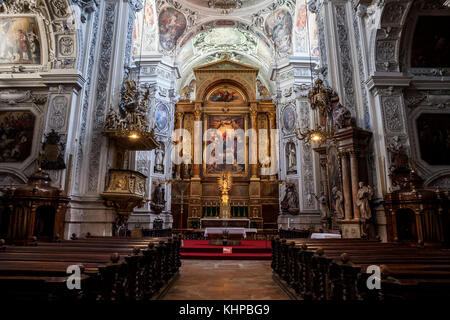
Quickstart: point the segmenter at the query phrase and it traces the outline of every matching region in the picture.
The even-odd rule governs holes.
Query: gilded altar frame
[[[245,154],[244,173],[238,173],[231,171],[233,177],[248,177],[248,152],[249,138],[247,133],[248,131],[248,115],[244,113],[235,113],[219,114],[214,112],[212,113],[205,112],[203,115],[203,133],[205,134],[207,130],[212,128],[209,128],[209,116],[219,116],[242,117],[244,121],[244,129],[243,127],[245,138],[245,144],[244,142],[245,150]],[[208,173],[207,170],[206,148],[208,144],[207,140],[202,142],[203,147],[202,152],[203,158],[202,162],[203,170],[203,177],[220,177],[222,173]]]
[[[261,124],[259,119],[263,118],[265,122],[264,128],[269,130],[277,128],[276,113],[276,108],[272,100],[258,100],[256,95],[257,87],[256,83],[259,69],[225,58],[221,60],[194,68],[195,80],[191,81],[194,99],[182,99],[176,105],[176,119],[175,128],[189,131],[191,136],[195,136],[194,121],[202,121],[201,164],[193,163],[187,176],[183,174],[183,167],[175,164],[173,172],[174,177],[180,177],[189,182],[188,193],[186,200],[187,217],[181,214],[181,204],[176,198],[172,198],[172,214],[174,215],[175,229],[181,227],[176,224],[183,220],[183,228],[194,229],[199,227],[203,209],[213,206],[219,203],[220,194],[217,188],[217,181],[221,173],[207,173],[206,150],[209,141],[204,141],[203,137],[208,129],[210,117],[219,116],[242,117],[244,121],[245,147],[245,157],[244,172],[231,174],[236,179],[230,194],[230,201],[248,207],[248,218],[252,227],[260,229],[276,227],[276,220],[278,215],[279,199],[277,174],[269,175],[261,175],[258,163],[249,163],[251,152],[255,152],[251,144],[248,132],[251,128],[256,131],[259,143],[259,129]],[[192,155],[199,137],[194,137],[191,144]],[[267,149],[272,157],[271,141],[267,141]],[[237,94],[239,98],[230,97],[230,93]],[[236,127],[229,127],[236,129],[241,127],[241,123]],[[225,89],[220,93],[216,94],[219,89]],[[256,150],[257,158],[260,154]],[[229,123],[225,123],[226,129]]]

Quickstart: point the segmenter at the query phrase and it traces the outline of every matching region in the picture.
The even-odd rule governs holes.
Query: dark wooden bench
[[[85,239],[80,239],[47,243],[35,243],[31,246],[6,246],[2,243],[0,250],[0,286],[5,289],[0,294],[2,299],[51,299],[128,300],[151,299],[177,272],[181,264],[180,254],[181,238],[177,237],[131,239],[90,237]],[[79,265],[82,272],[80,279],[81,285],[81,290],[68,290],[66,283],[68,278],[67,268],[72,265]]]
[[[272,267],[275,273],[303,299],[326,300],[349,300],[392,299],[428,297],[450,297],[450,251],[427,248],[409,247],[391,243],[381,243],[374,241],[335,239],[318,240],[304,239],[284,240],[277,238],[272,241],[273,258]],[[381,290],[369,290],[366,284],[368,277],[367,268],[372,265],[380,266],[382,273]]]

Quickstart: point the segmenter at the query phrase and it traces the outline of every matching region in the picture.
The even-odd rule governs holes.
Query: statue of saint
[[[119,116],[117,114],[113,109],[111,105],[111,108],[106,118],[105,124],[105,128],[108,129],[115,129],[118,127],[120,120]]]
[[[373,188],[370,186],[365,186],[363,182],[359,182],[359,188],[357,194],[357,198],[356,203],[360,211],[361,217],[362,219],[369,220],[372,216],[370,207],[369,202],[372,199],[374,192]]]
[[[391,141],[387,149],[391,154],[391,165],[390,169],[392,173],[392,171],[397,171],[408,170],[409,168],[409,158],[404,147],[401,142],[399,136],[394,136]]]
[[[327,197],[323,194],[325,193],[321,193],[321,195],[319,198],[317,195],[313,194],[319,205],[319,210],[321,214],[321,218],[324,219],[329,217],[330,215],[330,211],[329,209]]]
[[[332,190],[333,196],[335,203],[335,208],[336,216],[339,220],[340,219],[344,218],[343,198],[343,194],[342,193],[337,187],[338,186],[334,186]]]
[[[153,200],[154,203],[160,205],[164,205],[165,203],[164,197],[165,198],[164,194],[165,192],[160,183],[155,189],[154,191]]]
[[[158,173],[164,173],[164,152],[161,147],[155,150],[155,169],[154,171]]]
[[[296,149],[294,143],[290,142],[287,146],[287,164],[288,172],[296,172],[297,166]]]
[[[284,197],[281,203],[281,206],[282,214],[298,214],[299,212],[299,207],[298,194],[296,188],[294,184],[287,184],[286,187],[286,192]]]

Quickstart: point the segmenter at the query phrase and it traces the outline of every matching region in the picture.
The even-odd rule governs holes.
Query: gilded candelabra
[[[232,177],[231,172],[225,171],[224,171],[221,176],[218,180],[218,188],[221,193],[220,216],[222,218],[227,219],[231,217],[231,209],[229,195],[229,191],[231,190],[232,182]]]

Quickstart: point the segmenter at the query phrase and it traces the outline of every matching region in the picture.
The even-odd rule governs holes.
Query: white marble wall
[[[171,222],[170,212],[171,142],[174,120],[174,105],[177,101],[177,81],[182,75],[176,63],[176,51],[168,53],[147,52],[136,61],[131,55],[135,14],[142,8],[142,0],[64,1],[58,3],[59,9],[32,7],[27,13],[23,1],[4,3],[6,14],[32,14],[37,16],[43,34],[42,47],[44,60],[42,65],[0,66],[0,110],[31,110],[37,118],[31,156],[21,163],[0,163],[0,185],[24,183],[37,167],[36,160],[41,149],[42,135],[53,129],[62,135],[65,143],[64,158],[67,169],[49,172],[55,185],[62,186],[72,199],[66,217],[66,238],[72,233],[102,235],[110,235],[114,212],[106,207],[99,195],[104,189],[107,173],[112,161],[112,149],[102,132],[105,117],[110,105],[118,106],[125,66],[141,66],[140,78],[143,88],[151,88],[149,118],[154,119],[155,108],[163,104],[169,112],[169,126],[156,132],[156,138],[164,144],[164,173],[154,171],[154,151],[131,154],[128,168],[140,171],[148,176],[147,199],[151,199],[153,187],[156,183],[164,184],[167,203],[164,218],[169,227]],[[371,169],[369,182],[374,186],[378,203],[392,186],[389,176],[390,156],[387,147],[394,137],[398,137],[417,165],[418,172],[425,178],[427,187],[449,187],[450,168],[431,166],[421,160],[414,127],[415,120],[423,112],[448,113],[450,90],[449,69],[415,69],[410,67],[407,58],[416,20],[419,15],[450,15],[449,11],[434,1],[412,0],[357,1],[351,0],[309,0],[308,5],[310,11],[316,13],[320,59],[311,58],[294,50],[281,56],[275,55],[271,72],[272,88],[276,88],[274,98],[277,105],[277,127],[281,129],[279,137],[280,180],[296,182],[299,195],[299,216],[292,217],[294,226],[319,225],[318,207],[311,194],[319,192],[318,158],[309,145],[297,140],[293,131],[286,131],[281,120],[287,107],[295,110],[297,127],[304,128],[311,125],[312,116],[305,96],[311,84],[311,69],[320,66],[321,76],[339,93],[342,103],[352,111],[359,127],[374,133],[369,147],[368,164]],[[245,23],[236,24],[253,32],[262,32],[264,17],[270,14],[265,3],[253,18],[248,11],[236,12]],[[147,204],[130,218],[130,228],[151,227],[155,217]],[[181,11],[189,16],[188,25],[194,33],[198,33],[209,18],[205,12],[195,12],[183,4]],[[288,174],[286,165],[286,143],[295,143],[297,170]],[[379,234],[385,239],[385,218],[381,206],[377,206],[376,213]],[[276,7],[289,7],[293,1],[278,1]],[[285,227],[287,217],[280,217],[279,225]],[[159,1],[160,5],[170,5],[169,1]],[[47,1],[48,6],[55,6],[57,2]],[[281,186],[280,195],[282,200],[285,190]]]

